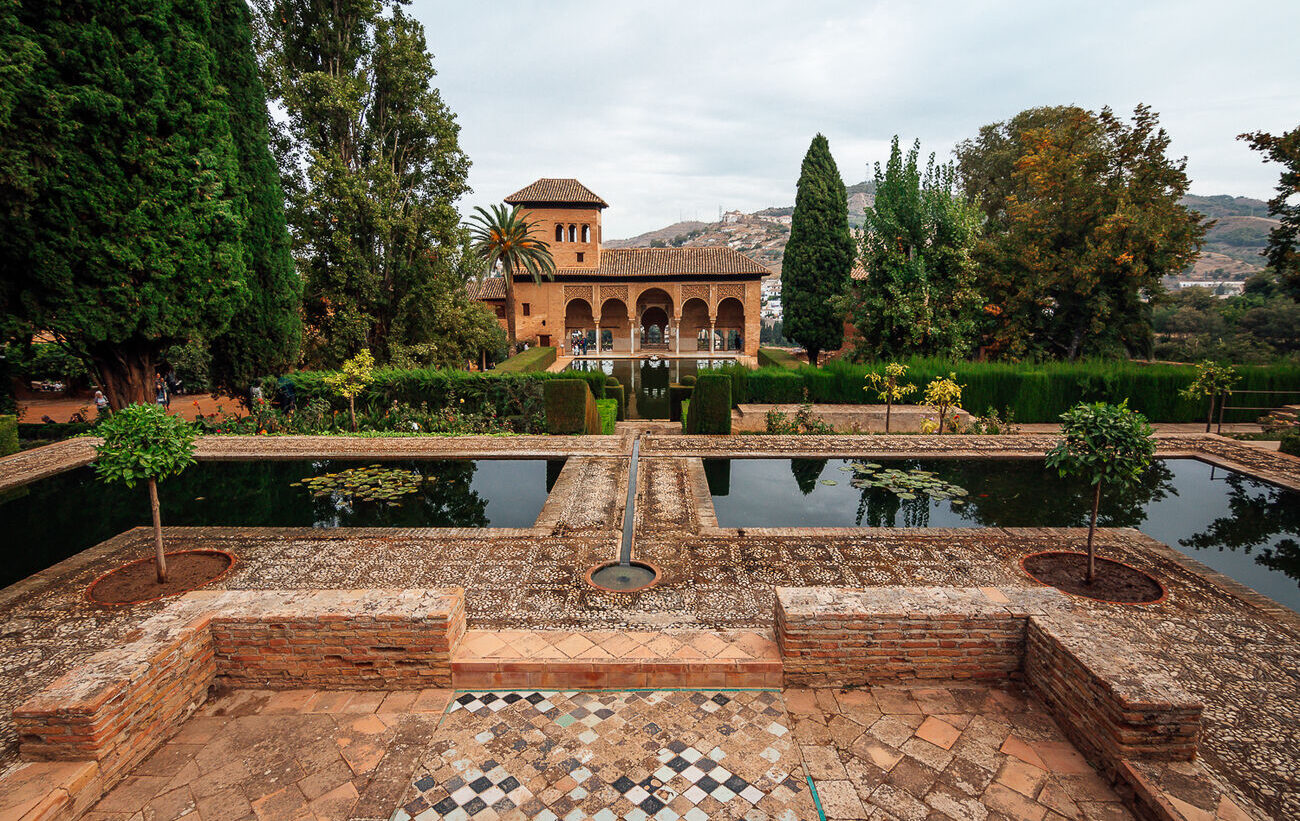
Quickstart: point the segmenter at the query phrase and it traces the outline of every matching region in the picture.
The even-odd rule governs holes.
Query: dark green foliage
[[[1293,429],[1284,433],[1281,437],[1279,445],[1280,452],[1294,456],[1300,457],[1300,429]]]
[[[806,364],[789,352],[781,349],[760,347],[757,354],[757,359],[759,367],[781,367],[794,368]]]
[[[134,404],[115,412],[97,426],[97,432],[103,439],[97,447],[93,465],[99,478],[107,483],[121,483],[131,487],[144,480],[162,480],[179,474],[194,463],[193,454],[197,428],[181,416],[168,414],[161,406],[154,404]]]
[[[544,386],[547,432],[553,434],[571,434],[600,433],[600,421],[595,400],[586,380],[568,378],[547,381]]]
[[[792,459],[790,465],[792,473],[801,492],[805,496],[809,494],[815,489],[818,478],[825,468],[829,460],[824,459],[804,459]]]
[[[434,84],[435,74],[422,25],[396,0],[341,0],[331,3],[304,3],[291,0],[253,0],[261,72],[271,101],[283,111],[273,141],[286,194],[299,272],[304,281],[304,356],[315,367],[334,367],[363,348],[371,348],[380,363],[404,361],[446,365],[478,358],[479,349],[468,350],[442,336],[427,338],[425,314],[463,314],[471,325],[486,330],[483,308],[456,294],[464,289],[466,236],[454,203],[467,189],[468,159],[459,146],[459,127]],[[454,328],[458,322],[444,317],[442,327]]]
[[[616,402],[616,417],[618,421],[625,421],[626,417],[626,399],[624,387],[611,377],[605,386],[605,396],[610,399]],[[609,384],[611,380],[614,384]]]
[[[0,456],[5,456],[16,452],[20,449],[16,415],[0,415]]]
[[[20,439],[30,441],[58,441],[94,431],[94,423],[19,423],[16,428]]]
[[[495,370],[502,372],[515,372],[544,371],[557,360],[557,349],[552,346],[537,346],[510,357],[495,366]]]
[[[246,398],[253,380],[266,374],[282,372],[297,364],[302,335],[300,310],[302,285],[290,255],[290,240],[285,217],[285,199],[276,164],[270,150],[265,89],[259,77],[247,4],[242,0],[213,0],[212,43],[222,83],[226,89],[238,169],[237,194],[243,201],[246,220],[243,248],[245,257],[247,293],[226,330],[212,337],[208,346],[212,356],[207,373],[214,389],[227,395]]]
[[[1153,328],[1155,332],[1155,354],[1157,358],[1181,361],[1214,358],[1242,364],[1265,363],[1283,357],[1300,358],[1300,306],[1289,294],[1277,275],[1265,270],[1246,281],[1243,295],[1218,298],[1206,288],[1186,288],[1160,295],[1153,303]]]
[[[875,359],[914,355],[964,357],[977,343],[977,316],[983,303],[974,289],[976,266],[972,253],[980,230],[981,215],[977,207],[958,189],[953,164],[937,164],[932,153],[923,172],[919,165],[919,140],[904,157],[896,135],[887,164],[875,166],[876,193],[872,206],[867,207],[859,257],[867,278],[852,282],[845,296],[836,303],[857,331],[855,356]]]
[[[1204,420],[1204,401],[1183,398],[1178,393],[1196,378],[1194,366],[1152,365],[1123,361],[1048,362],[1037,365],[953,361],[938,359],[906,359],[909,381],[922,385],[953,372],[963,388],[963,405],[969,409],[991,408],[1001,413],[1010,412],[1018,423],[1056,422],[1060,414],[1082,401],[1105,401],[1115,403],[1128,398],[1130,407],[1159,422],[1195,422]],[[836,359],[821,368],[778,369],[770,367],[750,370],[735,366],[717,370],[732,377],[734,403],[798,403],[805,388],[812,403],[863,404],[866,373],[881,368],[880,363],[855,364]],[[1240,366],[1241,381],[1234,390],[1300,390],[1300,365]],[[1253,422],[1260,412],[1229,410],[1224,421]]]
[[[689,386],[694,386],[696,382],[697,377],[694,375],[687,375],[682,378],[682,384]]]
[[[731,380],[726,374],[705,373],[699,375],[690,403],[687,420],[687,432],[694,434],[731,434],[732,387]]]
[[[1271,229],[1267,247],[1263,253],[1269,265],[1288,287],[1292,296],[1300,301],[1300,199],[1296,198],[1300,190],[1300,126],[1277,137],[1264,132],[1240,135],[1239,139],[1247,140],[1253,149],[1265,154],[1269,160],[1282,164],[1283,168],[1273,197],[1268,202],[1269,215],[1278,218],[1279,224]]]
[[[782,270],[782,297],[784,309],[784,334],[808,350],[809,361],[816,364],[820,352],[838,349],[843,341],[843,320],[829,301],[843,293],[853,264],[854,250],[849,228],[846,190],[824,136],[818,134],[813,140],[803,162],[799,179],[789,241],[785,249]]]
[[[247,260],[242,243],[246,217],[221,61],[212,47],[214,0],[178,4],[161,0],[141,0],[128,6],[109,1],[14,3],[0,5],[5,42],[0,51],[0,268],[6,273],[0,305],[18,328],[53,332],[96,368],[114,407],[151,399],[155,362],[163,351],[196,335],[220,332],[246,297]]]
[[[670,384],[669,388],[670,406],[670,410],[669,421],[683,421],[683,411],[694,389],[694,385],[678,384]]]
[[[612,435],[615,433],[618,410],[617,402],[613,399],[604,399],[596,401],[596,404],[600,422],[600,433],[603,435]]]

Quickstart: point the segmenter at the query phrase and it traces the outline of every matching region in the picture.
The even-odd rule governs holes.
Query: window
[[[555,240],[557,243],[563,241],[564,233],[564,229],[562,224],[556,224],[555,229]]]
[[[588,243],[591,241],[590,226],[588,225],[582,225],[582,243]]]
[[[531,316],[531,304],[526,302],[522,304],[522,312],[523,316]]]
[[[568,228],[568,242],[577,242],[576,226],[571,224]]]
[[[576,257],[576,261],[580,263],[584,261],[584,252],[577,252]]]

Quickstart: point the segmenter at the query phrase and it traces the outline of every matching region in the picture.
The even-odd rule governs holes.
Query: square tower
[[[536,224],[535,232],[548,243],[557,269],[580,268],[596,269],[600,266],[601,211],[609,205],[574,178],[543,178],[504,198],[505,203],[519,206],[525,219]]]

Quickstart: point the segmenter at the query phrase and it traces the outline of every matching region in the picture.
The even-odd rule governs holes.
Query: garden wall
[[[451,686],[451,655],[465,631],[464,592],[459,587],[435,590],[287,591],[196,591],[145,622],[131,641],[93,656],[13,711],[23,757],[38,760],[93,760],[99,762],[105,789],[142,760],[202,704],[215,678],[240,686],[283,688],[410,689]]]
[[[882,587],[862,590],[837,588],[777,588],[777,639],[783,659],[787,686],[840,687],[907,684],[922,680],[996,681],[1011,679],[1022,680],[1039,694],[1075,745],[1115,770],[1122,759],[1187,760],[1194,759],[1203,707],[1135,647],[1122,644],[1086,615],[1073,609],[1064,595],[1050,588],[917,588]]]
[[[922,389],[931,379],[953,373],[964,387],[962,407],[980,416],[992,407],[1001,414],[1009,410],[1017,423],[1059,422],[1059,415],[1081,401],[1121,401],[1128,398],[1130,407],[1158,422],[1203,422],[1208,408],[1207,399],[1184,400],[1178,393],[1195,378],[1195,367],[1119,361],[1097,361],[1026,364],[963,362],[915,358],[906,362],[909,368],[906,380]],[[751,370],[735,364],[724,369],[733,380],[732,401],[736,404],[788,404],[802,401],[805,389],[810,402],[838,404],[875,403],[879,398],[863,390],[867,373],[881,368],[881,363],[862,365],[835,360],[822,367],[767,367]],[[1239,367],[1238,390],[1300,390],[1300,365]],[[1228,412],[1224,421],[1254,421],[1261,412],[1249,411]],[[1279,405],[1300,398],[1299,393],[1276,399]],[[1242,401],[1237,404],[1262,405],[1271,403],[1260,396],[1258,401]]]

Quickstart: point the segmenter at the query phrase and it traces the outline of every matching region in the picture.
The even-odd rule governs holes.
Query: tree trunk
[[[149,478],[148,485],[154,533],[157,580],[160,585],[167,582],[167,568],[163,541],[159,499],[158,500],[157,484],[155,479]]]
[[[945,428],[945,420],[947,411],[941,408],[939,412],[939,421],[938,434],[943,436]]]
[[[820,352],[821,352],[819,348],[811,347],[807,347],[806,350],[808,356],[809,364],[814,367],[816,367]]]
[[[890,430],[890,422],[892,403],[892,396],[887,396],[886,401],[885,433],[888,434]]]
[[[156,349],[152,344],[114,345],[105,344],[90,351],[89,355],[98,372],[103,383],[101,387],[112,409],[117,410],[136,403],[147,404],[155,400],[154,389]]]
[[[1212,424],[1215,404],[1215,394],[1210,394],[1209,409],[1207,414],[1207,418],[1205,430],[1206,433],[1210,433]]]
[[[355,417],[355,397],[349,396],[349,407],[350,425],[353,432],[357,431],[357,425]]]
[[[507,320],[508,348],[507,356],[514,356],[517,342],[515,308],[515,297],[512,278],[511,265],[506,264],[503,268],[506,316]]]
[[[1095,563],[1094,540],[1101,490],[1101,485],[1099,481],[1095,486],[1094,502],[1091,513],[1087,544],[1088,561],[1086,579],[1087,584],[1091,585],[1095,578]]]

